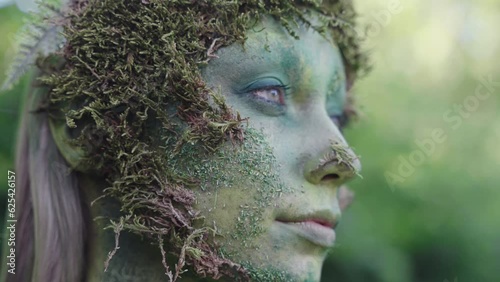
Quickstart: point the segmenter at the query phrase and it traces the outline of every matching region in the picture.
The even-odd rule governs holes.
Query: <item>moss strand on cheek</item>
[[[245,247],[255,248],[260,246],[247,244],[247,240],[254,239],[263,232],[261,225],[264,218],[262,210],[269,207],[272,201],[286,193],[290,193],[292,189],[281,182],[279,175],[279,167],[272,149],[267,142],[264,133],[249,127],[245,132],[245,138],[242,144],[235,146],[229,145],[213,153],[203,152],[201,148],[193,145],[183,147],[182,151],[168,160],[169,166],[176,168],[176,173],[180,175],[188,175],[195,178],[201,190],[198,194],[202,197],[208,197],[208,193],[217,195],[217,190],[224,189],[243,189],[248,190],[247,204],[240,206],[239,218],[235,219],[236,232],[229,234],[220,234],[242,242]],[[171,147],[167,143],[166,148]]]
[[[258,192],[255,200],[262,205],[268,205],[271,199],[286,191],[277,184],[276,174],[268,174],[272,169],[272,152],[265,151],[256,158],[253,154],[239,158],[241,166],[259,168],[245,171],[222,170],[206,162],[198,163],[199,157],[182,172],[171,163],[175,161],[171,154],[181,156],[190,148],[196,148],[206,156],[224,158],[228,157],[221,147],[229,138],[242,147],[239,154],[251,154],[255,147],[262,147],[261,138],[242,127],[242,119],[228,108],[222,98],[211,91],[202,80],[200,68],[212,60],[217,49],[238,42],[243,44],[246,31],[265,13],[279,20],[292,36],[296,36],[293,28],[297,20],[309,24],[303,14],[303,7],[314,9],[334,19],[344,10],[345,6],[335,6],[330,10],[313,0],[295,1],[274,1],[252,0],[229,1],[217,0],[195,2],[184,0],[167,1],[155,0],[145,1],[92,0],[76,2],[62,21],[66,40],[64,48],[58,56],[64,60],[64,66],[54,63],[53,56],[41,61],[41,65],[53,65],[41,80],[51,89],[50,102],[55,114],[64,113],[68,126],[76,137],[71,142],[85,150],[85,158],[78,170],[93,169],[101,174],[110,186],[104,190],[104,196],[119,199],[123,217],[114,220],[126,231],[148,236],[159,243],[170,237],[171,249],[180,253],[178,265],[191,265],[200,276],[216,278],[227,276],[249,277],[246,269],[220,256],[205,242],[210,231],[193,228],[193,222],[199,215],[193,208],[195,194],[189,188],[200,184],[203,190],[207,184],[216,181],[217,186],[231,186],[235,176],[248,174],[274,189]],[[250,207],[242,207],[238,236],[242,239],[250,238],[260,233],[258,225],[263,215]],[[360,69],[361,56],[353,32],[339,32],[343,27],[333,20],[326,25],[335,34],[339,34],[340,46],[355,50],[355,54],[346,58],[356,70]],[[160,126],[165,138],[163,145],[156,137]],[[99,142],[91,142],[98,137]]]

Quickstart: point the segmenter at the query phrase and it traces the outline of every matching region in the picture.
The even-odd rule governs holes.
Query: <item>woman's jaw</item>
[[[217,57],[202,71],[207,84],[220,91],[228,105],[249,121],[250,126],[245,130],[245,139],[241,147],[229,144],[209,160],[199,160],[198,171],[193,172],[202,176],[200,180],[208,185],[197,192],[195,208],[200,211],[200,218],[195,225],[213,228],[213,243],[223,257],[227,257],[247,268],[254,277],[274,277],[275,281],[319,281],[322,265],[329,250],[335,243],[335,228],[339,222],[341,211],[337,195],[342,184],[357,174],[360,169],[359,161],[347,145],[333,117],[342,112],[346,98],[344,69],[340,53],[331,40],[319,34],[311,28],[301,27],[297,30],[301,40],[293,39],[276,21],[263,20],[262,26],[249,33],[245,46],[233,45],[220,50]]]

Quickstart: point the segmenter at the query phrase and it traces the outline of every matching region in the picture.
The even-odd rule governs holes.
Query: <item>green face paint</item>
[[[317,182],[308,178],[309,169],[317,169],[307,165],[311,160],[320,166],[329,161],[317,157],[323,152],[337,153],[350,165],[357,166],[351,150],[346,149],[344,140],[330,116],[334,116],[343,110],[346,96],[344,70],[342,59],[338,48],[329,40],[312,29],[303,26],[295,30],[302,40],[296,40],[287,33],[278,22],[268,18],[247,34],[245,45],[235,44],[219,50],[217,59],[213,59],[202,71],[204,79],[213,89],[222,93],[228,106],[248,120],[249,127],[245,132],[245,140],[241,146],[228,145],[206,160],[198,154],[188,157],[182,153],[178,155],[179,161],[194,160],[184,164],[189,171],[207,185],[198,190],[194,207],[200,214],[199,226],[210,226],[214,231],[211,238],[222,251],[224,256],[249,267],[256,280],[267,275],[280,278],[279,273],[286,274],[281,281],[318,281],[322,265],[328,249],[335,238],[319,226],[296,230],[283,221],[306,221],[338,219],[340,215],[336,194],[340,182],[332,183],[324,180]],[[331,140],[336,140],[344,150],[332,150]],[[353,172],[360,167],[347,167]]]
[[[259,277],[249,269],[268,269],[261,273],[286,273],[300,280],[310,279],[311,268],[318,275],[328,247],[333,243],[334,234],[318,225],[332,225],[339,215],[336,193],[338,186],[352,176],[352,165],[339,169],[334,159],[320,165],[316,162],[331,150],[331,142],[346,145],[335,123],[337,118],[343,111],[346,101],[344,61],[348,62],[349,72],[361,70],[364,61],[358,47],[354,30],[343,24],[353,19],[351,7],[342,1],[277,1],[245,0],[235,1],[207,1],[202,4],[187,4],[182,1],[132,1],[101,0],[85,2],[61,21],[65,23],[64,67],[47,67],[42,82],[51,89],[49,107],[59,114],[63,113],[74,139],[71,145],[85,147],[82,167],[94,169],[109,185],[102,194],[120,202],[122,217],[114,220],[116,232],[126,231],[146,236],[179,255],[178,259],[193,266],[195,272],[222,275],[235,273]],[[96,135],[102,138],[99,144],[86,146]],[[297,226],[290,221],[304,221],[307,227]],[[198,264],[203,258],[211,264]],[[234,267],[234,262],[248,268]],[[347,15],[345,19],[336,15]]]

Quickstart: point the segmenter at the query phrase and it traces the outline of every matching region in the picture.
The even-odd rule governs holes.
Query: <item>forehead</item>
[[[343,64],[340,52],[329,34],[321,34],[305,24],[300,24],[292,28],[300,38],[294,38],[278,21],[270,17],[264,17],[259,23],[247,31],[245,44],[236,43],[220,49],[217,53],[218,58],[211,61],[203,71],[205,78],[213,78],[219,71],[226,71],[223,79],[233,79],[238,77],[255,75],[255,72],[270,71],[274,69],[285,69],[292,72],[302,73],[305,66],[314,67],[314,73],[332,74],[332,68],[336,68],[343,73]],[[311,24],[317,25],[321,24],[318,17],[310,17]]]

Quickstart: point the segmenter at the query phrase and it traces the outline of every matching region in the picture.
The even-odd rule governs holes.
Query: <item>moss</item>
[[[358,167],[354,165],[355,161],[360,157],[354,155],[348,151],[352,150],[344,144],[337,141],[332,141],[331,146],[332,151],[330,152],[331,156],[326,155],[324,159],[335,160],[339,164],[348,167],[349,171],[353,171],[357,175],[362,178]]]
[[[285,272],[286,271],[276,269],[272,267],[262,268],[254,268],[251,264],[243,263],[245,267],[250,272],[251,281],[258,282],[270,282],[268,281],[277,282],[298,282],[298,280],[290,274]]]
[[[262,138],[243,127],[244,121],[227,107],[222,96],[211,91],[202,80],[200,68],[207,64],[218,48],[245,41],[245,32],[265,14],[275,17],[295,37],[293,27],[300,21],[310,24],[304,17],[304,7],[317,10],[327,19],[327,25],[312,27],[321,32],[331,32],[341,48],[350,69],[354,74],[363,69],[364,57],[359,51],[358,40],[352,27],[354,15],[350,6],[342,1],[282,1],[248,0],[231,1],[217,0],[204,1],[178,0],[166,1],[156,0],[143,1],[91,0],[74,2],[62,20],[66,41],[59,55],[65,64],[48,70],[42,80],[45,85],[51,88],[49,108],[54,118],[62,111],[74,138],[73,143],[84,148],[86,157],[81,168],[91,168],[109,183],[102,197],[113,197],[121,202],[123,216],[119,219],[109,219],[120,223],[116,234],[123,230],[147,236],[162,245],[165,238],[179,255],[178,266],[191,265],[200,276],[217,278],[223,275],[236,275],[247,277],[247,270],[220,256],[205,241],[207,230],[197,230],[191,226],[198,213],[192,208],[195,198],[191,187],[232,186],[235,176],[249,173],[263,183],[275,186],[277,174],[269,174],[267,168],[274,165],[270,149],[266,147],[258,159],[251,155],[255,147],[262,148]],[[260,234],[258,223],[263,216],[250,207],[242,207],[237,237],[243,238]],[[270,199],[285,191],[279,185],[266,192],[258,193],[261,206],[268,204]],[[237,161],[239,165],[231,168],[200,161],[200,157],[225,159],[227,164]],[[231,158],[227,151],[220,149],[229,140],[241,147],[237,158]],[[262,167],[259,169],[234,171],[238,167]],[[185,161],[183,171],[176,165]],[[97,135],[102,142],[91,142]]]
[[[269,206],[273,200],[279,197],[283,194],[291,192],[290,188],[285,186],[280,180],[279,173],[279,167],[272,149],[266,141],[263,133],[253,128],[246,128],[244,140],[241,144],[235,145],[230,143],[226,146],[214,152],[203,151],[199,146],[186,144],[179,153],[172,157],[168,158],[168,166],[175,168],[176,175],[182,175],[186,178],[191,177],[195,186],[200,187],[202,191],[216,193],[218,189],[230,189],[235,186],[241,189],[241,179],[251,179],[252,183],[245,183],[244,189],[249,189],[249,195],[254,194],[253,199],[248,199],[252,204],[240,206],[240,212],[236,224],[236,232],[229,234],[219,234],[223,236],[230,236],[242,243],[246,247],[255,248],[259,246],[246,244],[248,240],[256,237],[262,233],[263,210]],[[167,143],[166,148],[171,147]]]

